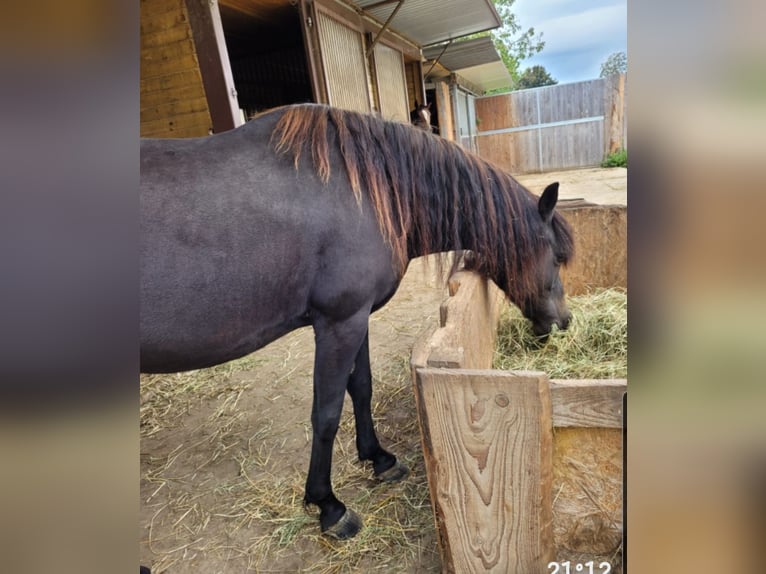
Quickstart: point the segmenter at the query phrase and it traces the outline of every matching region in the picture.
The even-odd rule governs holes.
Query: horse
[[[538,199],[507,173],[453,143],[407,124],[317,104],[301,104],[272,109],[236,129],[206,137],[185,139],[142,139],[140,146],[141,178],[140,187],[140,366],[143,373],[169,373],[208,367],[249,354],[300,326],[313,326],[316,350],[313,377],[312,444],[303,505],[318,505],[321,533],[340,539],[352,537],[362,528],[362,518],[336,498],[331,485],[332,451],[346,391],[352,399],[359,460],[371,462],[375,478],[388,483],[405,479],[409,469],[379,443],[372,421],[368,318],[394,295],[410,260],[426,254],[452,252],[472,255],[470,267],[494,281],[530,321],[536,334],[545,337],[555,325],[565,330],[570,320],[558,271],[573,255],[572,229],[556,210],[558,183],[550,184]]]
[[[430,103],[426,104],[419,104],[417,100],[415,102],[415,108],[410,113],[410,118],[413,125],[427,131],[432,131],[432,127],[430,121],[431,116]]]

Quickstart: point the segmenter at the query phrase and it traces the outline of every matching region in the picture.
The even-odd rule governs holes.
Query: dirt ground
[[[141,565],[151,565],[154,574],[166,573],[355,571],[334,562],[328,554],[339,550],[320,537],[317,518],[303,514],[302,497],[310,450],[310,415],[312,394],[313,332],[308,327],[290,334],[251,355],[227,371],[225,366],[215,368],[199,382],[179,375],[142,377]],[[433,266],[426,266],[421,258],[412,262],[395,297],[370,319],[371,363],[376,385],[390,373],[394,373],[385,393],[412,395],[407,363],[412,345],[423,331],[436,324],[445,290]],[[348,399],[334,457],[335,485],[341,499],[363,515],[367,529],[371,520],[353,501],[353,497],[371,491],[382,497],[402,495],[401,486],[377,486],[367,479],[371,472],[357,464],[350,418],[351,407]],[[426,485],[416,427],[401,418],[412,414],[394,406],[376,417],[380,439],[411,467],[412,475],[407,481]],[[438,572],[439,562],[432,524],[426,523],[425,547],[409,563],[392,566],[387,572]],[[313,536],[303,536],[294,545],[265,544],[281,521]],[[287,514],[260,520],[266,506],[275,505],[274,512]],[[351,473],[354,484],[338,485],[337,476]],[[407,426],[409,437],[403,442],[398,434],[400,426]],[[261,501],[251,500],[263,487],[269,489]],[[185,393],[167,389],[177,383],[186,387]],[[343,465],[360,467],[350,470]]]
[[[378,485],[370,479],[371,471],[357,463],[348,400],[334,455],[334,486],[339,497],[362,515],[366,527],[353,542],[333,543],[320,536],[316,517],[306,515],[302,507],[303,487],[308,466],[311,433],[309,419],[312,399],[313,333],[309,328],[299,330],[238,361],[189,374],[141,377],[141,456],[140,561],[156,574],[256,572],[439,572],[440,563],[430,508],[408,368],[409,354],[416,338],[438,323],[439,305],[447,293],[433,266],[421,260],[413,260],[395,297],[370,320],[370,346],[374,385],[385,399],[376,406],[374,415],[381,440],[411,468],[411,476],[399,485]],[[561,197],[582,197],[598,203],[627,202],[625,170],[579,170],[517,178],[537,194],[551,181],[561,181]]]

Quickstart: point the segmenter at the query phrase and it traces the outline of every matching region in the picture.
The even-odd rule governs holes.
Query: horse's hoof
[[[346,509],[346,511],[339,521],[322,532],[328,536],[340,540],[345,540],[354,537],[361,529],[363,524],[360,516],[350,509]]]
[[[391,483],[399,482],[408,476],[409,470],[407,466],[397,460],[395,464],[390,468],[382,472],[375,475],[376,478],[382,482]]]

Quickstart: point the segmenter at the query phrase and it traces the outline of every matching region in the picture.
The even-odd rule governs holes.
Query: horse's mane
[[[278,152],[292,155],[297,168],[304,151],[310,152],[317,174],[327,183],[331,172],[330,148],[335,145],[340,153],[356,200],[361,205],[363,192],[369,198],[384,238],[392,247],[396,263],[406,262],[411,254],[470,249],[478,255],[477,266],[491,277],[503,280],[508,297],[517,303],[535,295],[535,278],[538,274],[539,252],[545,244],[537,209],[537,198],[504,171],[453,143],[404,123],[384,120],[375,116],[314,104],[302,104],[281,108],[281,116],[272,135],[272,142]],[[558,213],[554,213],[553,227],[557,237],[558,257],[565,262],[572,256],[573,244],[570,227]]]

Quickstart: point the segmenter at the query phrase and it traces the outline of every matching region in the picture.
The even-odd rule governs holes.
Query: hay
[[[546,343],[542,344],[533,334],[529,323],[515,307],[509,306],[500,318],[493,368],[509,370],[535,370],[545,372],[550,378],[563,379],[598,379],[627,377],[627,292],[620,289],[601,289],[588,294],[569,298],[568,303],[573,318],[567,331],[554,330]]]

